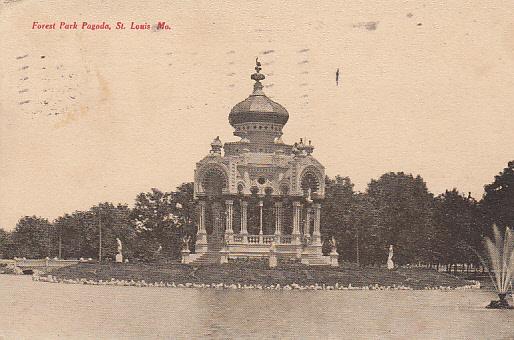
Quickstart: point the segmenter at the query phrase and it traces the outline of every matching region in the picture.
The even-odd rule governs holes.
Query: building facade
[[[229,115],[229,120],[239,141],[223,143],[217,136],[212,143],[210,153],[196,164],[194,176],[194,198],[198,205],[197,232],[194,254],[187,254],[184,263],[224,263],[236,258],[253,258],[294,259],[308,265],[321,265],[330,264],[329,256],[323,256],[320,229],[321,205],[324,197],[325,183],[325,168],[312,156],[314,148],[311,143],[301,140],[293,145],[285,144],[282,140],[282,131],[289,118],[289,112],[282,106],[264,95],[262,82],[265,78],[257,60],[256,71],[250,78],[255,81],[253,92],[248,98],[234,106]]]

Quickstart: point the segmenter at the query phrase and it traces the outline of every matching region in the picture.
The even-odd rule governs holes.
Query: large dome
[[[231,125],[253,122],[259,122],[285,125],[289,119],[289,115],[286,109],[281,105],[268,98],[260,89],[261,94],[255,92],[243,101],[235,105],[232,109],[229,115],[229,121]]]
[[[267,123],[281,125],[285,125],[289,119],[289,115],[286,109],[281,105],[275,102],[266,96],[262,90],[263,87],[260,81],[265,79],[264,75],[260,73],[261,68],[259,63],[256,59],[256,73],[251,75],[251,79],[255,80],[254,89],[253,93],[246,99],[233,107],[229,115],[229,121],[232,126],[248,123]]]

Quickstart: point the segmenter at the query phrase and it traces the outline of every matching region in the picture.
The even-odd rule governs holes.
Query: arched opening
[[[305,197],[309,196],[311,194],[316,193],[319,191],[320,187],[320,183],[317,176],[312,172],[308,171],[303,174],[301,181],[301,186],[303,193]]]
[[[240,195],[244,194],[244,186],[241,182],[237,187],[238,193]]]
[[[227,187],[227,182],[226,177],[222,170],[216,168],[212,168],[207,170],[204,175],[202,179],[202,186],[206,194],[211,197],[222,196],[223,189]]]

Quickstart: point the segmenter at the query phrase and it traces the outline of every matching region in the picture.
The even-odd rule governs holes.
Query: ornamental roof
[[[258,122],[285,125],[289,118],[289,113],[283,106],[267,97],[263,91],[263,87],[260,81],[265,79],[264,75],[260,73],[260,63],[256,58],[256,73],[251,75],[251,79],[255,80],[254,89],[253,93],[243,101],[240,102],[233,107],[229,115],[229,121],[232,126],[244,123],[254,123]]]

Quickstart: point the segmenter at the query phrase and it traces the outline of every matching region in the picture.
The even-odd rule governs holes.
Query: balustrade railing
[[[252,244],[262,244],[271,245],[274,241],[278,244],[292,244],[292,235],[279,235],[281,236],[273,235],[247,235],[247,243]],[[243,243],[244,239],[243,235],[239,234],[233,234],[233,243]]]
[[[292,242],[292,236],[290,235],[281,235],[280,238],[280,244],[291,244]]]
[[[273,235],[266,235],[262,237],[264,245],[265,244],[270,244],[275,240],[275,236]]]
[[[248,238],[248,243],[255,244],[259,244],[259,235],[249,235]]]

